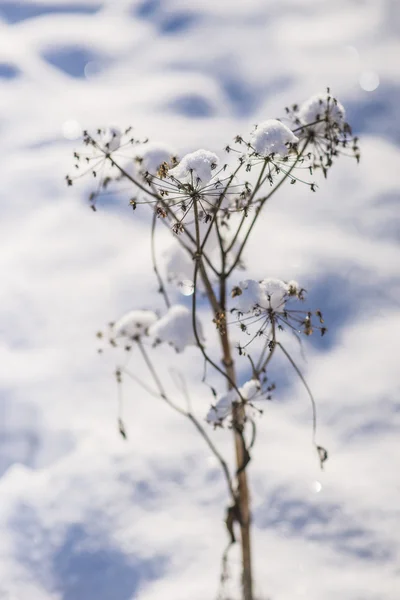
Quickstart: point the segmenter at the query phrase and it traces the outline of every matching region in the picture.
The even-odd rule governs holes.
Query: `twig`
[[[167,308],[170,308],[171,304],[162,278],[157,266],[156,254],[155,249],[155,231],[157,219],[157,214],[155,209],[153,212],[151,232],[151,252],[153,267],[156,276],[159,284],[159,290],[163,295],[165,303]]]

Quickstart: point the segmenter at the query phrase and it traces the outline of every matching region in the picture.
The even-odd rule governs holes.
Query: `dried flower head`
[[[157,321],[158,317],[152,310],[132,310],[124,315],[112,325],[111,330],[112,337],[117,340],[119,338],[124,338],[129,340],[133,340],[148,335],[149,328]]]
[[[346,114],[343,105],[331,95],[328,88],[327,92],[312,96],[299,107],[294,107],[289,113],[297,126],[294,131],[300,140],[304,140],[307,145],[310,168],[320,168],[326,178],[328,170],[332,165],[334,158],[341,154],[347,154],[348,148],[358,161],[360,157],[357,138],[352,137],[350,125],[345,120]]]
[[[270,119],[263,122],[256,127],[251,136],[250,142],[253,150],[258,155],[265,158],[272,155],[278,155],[283,158],[288,155],[290,151],[299,140],[288,127],[276,119]]]
[[[266,336],[273,346],[276,338],[276,329],[283,330],[286,326],[297,334],[302,333],[310,336],[316,328],[323,336],[327,328],[313,324],[311,312],[292,308],[290,304],[295,300],[304,300],[305,290],[294,281],[286,282],[272,278],[259,281],[249,279],[241,282],[233,289],[234,307],[230,311],[236,315],[241,331],[251,334],[251,339],[244,347],[240,347],[240,353],[258,336]],[[319,324],[323,323],[321,311],[316,311],[315,315],[319,320]]]

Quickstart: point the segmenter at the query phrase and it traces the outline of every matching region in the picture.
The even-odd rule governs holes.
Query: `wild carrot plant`
[[[69,186],[85,174],[96,182],[89,198],[92,209],[97,210],[105,194],[129,190],[127,198],[131,210],[147,212],[150,216],[149,248],[159,292],[163,296],[165,307],[163,314],[158,314],[150,307],[135,306],[98,335],[127,356],[114,373],[120,390],[125,377],[131,377],[151,395],[157,397],[191,422],[219,463],[227,488],[225,514],[228,542],[223,558],[222,584],[229,549],[233,543],[240,543],[242,560],[241,595],[244,600],[254,600],[251,533],[251,501],[247,471],[256,437],[256,415],[276,389],[269,376],[270,365],[280,352],[300,379],[311,401],[313,443],[322,468],[328,453],[316,440],[316,402],[302,372],[286,346],[284,335],[292,334],[300,340],[315,333],[323,336],[327,331],[320,308],[304,309],[306,291],[296,282],[270,278],[261,261],[258,279],[245,278],[245,253],[255,226],[271,201],[285,185],[305,185],[315,193],[314,171],[319,170],[326,176],[340,155],[353,155],[359,161],[358,145],[345,119],[345,109],[328,91],[311,98],[302,105],[289,107],[283,120],[270,119],[261,123],[247,136],[237,135],[232,143],[225,147],[226,161],[212,151],[201,149],[179,158],[165,145],[134,139],[131,127],[123,132],[114,128],[100,129],[94,134],[85,131],[83,135],[84,150],[74,153],[76,175],[65,177]],[[152,347],[168,343],[180,354],[189,345],[196,346],[205,367],[203,381],[207,383],[211,368],[219,377],[219,387],[210,384],[203,415],[194,415],[189,399],[184,408],[170,395],[152,356]],[[233,435],[236,467],[232,472],[213,439],[213,428],[226,428]],[[167,258],[165,268],[160,268],[155,246],[157,226],[167,227],[176,241],[175,248]],[[215,328],[215,339],[206,339],[202,325],[206,317]],[[173,303],[177,284],[191,305]],[[133,353],[140,356],[143,366],[132,369],[129,365]],[[238,380],[237,370],[247,369],[248,376],[244,382]],[[119,430],[126,437],[125,424],[119,415]],[[232,331],[239,342],[232,345]]]

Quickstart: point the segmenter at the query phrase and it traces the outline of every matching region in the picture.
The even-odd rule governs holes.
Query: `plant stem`
[[[252,577],[251,547],[250,534],[251,530],[250,505],[247,477],[245,466],[247,461],[243,436],[243,432],[245,419],[244,404],[241,402],[233,405],[232,415],[236,461],[237,485],[237,490],[235,494],[235,505],[238,510],[241,535],[242,563],[242,582],[243,600],[253,600]],[[219,333],[225,370],[224,372],[208,357],[198,336],[196,321],[196,280],[199,271],[204,284],[209,302],[216,318],[220,310],[225,314],[226,306],[226,282],[225,267],[226,257],[221,246],[222,272],[219,277],[220,289],[220,302],[216,298],[202,261],[202,249],[200,241],[199,220],[197,204],[195,199],[194,204],[194,213],[196,233],[196,249],[194,272],[194,292],[192,298],[192,316],[194,333],[198,344],[205,358],[220,372],[226,375],[228,390],[234,389],[238,390],[234,362],[232,357],[227,328],[220,328]]]
[[[251,550],[251,522],[250,501],[246,468],[242,469],[242,466],[246,464],[245,448],[243,442],[243,431],[245,414],[243,403],[234,405],[232,417],[234,425],[233,429],[237,471],[237,502],[240,518],[241,545],[242,555],[242,582],[243,600],[253,600],[253,584]],[[228,328],[220,331],[220,338],[223,354],[223,361],[229,379],[237,384],[236,373],[229,340]],[[220,280],[221,309],[225,312],[226,284],[226,279],[223,275]],[[228,381],[228,389],[232,388]],[[225,269],[224,263],[222,268]]]
[[[138,347],[158,389],[158,393],[148,389],[145,385],[146,390],[153,395],[161,397],[170,407],[180,414],[186,417],[191,421],[214,455],[219,462],[225,476],[229,492],[234,502],[235,500],[235,494],[232,483],[232,479],[226,462],[211,439],[208,435],[203,427],[190,409],[184,410],[169,398],[153,365],[140,339],[137,342]],[[125,370],[131,377],[133,375]],[[137,380],[135,376],[132,377]]]

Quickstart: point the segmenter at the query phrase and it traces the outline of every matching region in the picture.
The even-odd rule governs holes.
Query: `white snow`
[[[399,375],[400,335],[397,211],[400,152],[397,90],[400,86],[398,0],[306,1],[225,0],[122,0],[20,0],[0,3],[0,141],[2,160],[1,242],[0,397],[0,598],[14,600],[161,598],[208,600],[216,596],[221,556],[228,540],[222,514],[229,500],[223,475],[194,427],[132,381],[123,381],[123,417],[129,440],[118,436],[114,352],[97,355],[94,332],[128,307],[162,308],[149,254],[149,211],[108,203],[93,214],[86,201],[93,182],[84,179],[67,189],[62,178],[73,170],[72,151],[82,149],[76,138],[105,124],[132,125],[135,139],[165,140],[183,155],[195,148],[210,148],[219,154],[229,142],[269,116],[285,118],[283,109],[328,86],[355,117],[354,132],[360,136],[361,163],[340,159],[316,196],[303,186],[283,186],[257,224],[243,258],[248,268],[237,280],[267,275],[288,281],[292,276],[311,288],[331,330],[323,351],[305,341],[305,363],[294,339],[292,349],[318,404],[318,440],[329,450],[329,459],[322,474],[310,443],[310,412],[301,381],[288,377],[263,417],[257,418],[257,438],[250,463],[256,596],[278,600],[399,600]],[[210,403],[208,388],[200,383],[204,365],[195,346],[176,356],[165,343],[152,351],[148,337],[144,341],[162,381],[171,382],[169,367],[178,364],[186,379],[194,413],[205,416]],[[88,48],[101,68],[95,76],[72,76],[46,58],[47,48],[58,54],[72,48]],[[230,551],[227,597],[238,598],[239,544]],[[208,431],[226,460],[233,466],[232,431]],[[220,360],[218,345],[210,342],[216,328],[200,303],[199,312],[212,353]],[[153,388],[140,356],[132,352],[129,369]],[[361,86],[367,69],[379,75],[380,87],[367,93]],[[159,225],[156,242],[159,259],[170,241],[168,229]],[[210,110],[205,116],[193,116],[193,91]],[[245,356],[236,364],[243,381],[252,375]],[[135,148],[122,147],[114,153],[133,162]],[[173,399],[185,406],[183,395],[171,384]],[[16,77],[3,76],[6,65],[16,65]],[[326,305],[326,298],[337,295],[341,302]],[[225,383],[216,376],[214,386],[222,392]],[[315,481],[323,487],[316,495]]]
[[[237,392],[233,389],[222,395],[218,399],[215,405],[212,406],[209,410],[206,417],[206,421],[212,424],[221,424],[231,413],[233,402],[240,402],[240,397]],[[252,401],[259,398],[261,387],[259,380],[252,379],[245,382],[239,389],[240,394],[245,401]]]
[[[312,96],[302,104],[299,110],[298,116],[302,124],[309,124],[319,120],[326,120],[331,124],[335,124],[339,129],[343,126],[345,119],[345,110],[342,104],[327,93],[321,93]],[[313,128],[323,130],[327,125],[323,122],[314,125]]]
[[[236,390],[229,390],[225,395],[220,396],[215,405],[211,407],[206,416],[206,421],[213,424],[220,424],[224,419],[230,415],[232,408],[232,404],[238,401],[238,396]]]
[[[247,313],[259,308],[266,310],[270,309],[276,312],[282,312],[285,308],[285,303],[291,291],[299,286],[293,281],[286,283],[277,279],[269,278],[259,281],[249,279],[239,282],[238,287],[242,293],[234,297],[233,304],[240,312]]]
[[[269,119],[259,124],[253,132],[251,136],[251,143],[255,151],[260,155],[264,157],[268,156],[273,153],[285,157],[289,151],[289,144],[296,144],[299,140],[288,127],[278,120],[276,119]]]
[[[168,247],[164,253],[165,267],[167,274],[167,280],[178,282],[182,280],[193,280],[194,268],[193,261],[187,251],[174,240],[172,244]]]
[[[194,186],[200,185],[203,187],[210,182],[213,177],[216,168],[219,162],[218,156],[214,153],[206,150],[201,149],[185,155],[177,166],[169,171],[169,175],[183,182],[193,182]],[[200,180],[199,184],[196,180]]]
[[[124,315],[113,325],[112,330],[116,338],[117,337],[126,337],[130,339],[147,334],[149,327],[157,321],[157,316],[152,310],[132,310]]]
[[[192,312],[186,307],[182,305],[172,305],[169,309],[166,314],[150,327],[149,334],[154,337],[157,341],[167,343],[173,346],[177,352],[181,352],[188,346],[193,345],[197,345],[197,343],[192,324]],[[198,318],[196,318],[197,331],[201,342],[203,342],[204,338],[201,324]]]
[[[256,379],[252,379],[245,382],[239,389],[243,398],[248,401],[254,400],[260,394],[261,386],[260,381]]]

